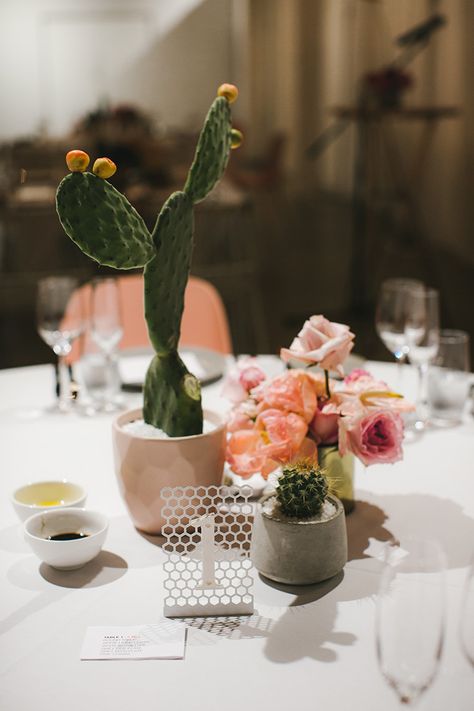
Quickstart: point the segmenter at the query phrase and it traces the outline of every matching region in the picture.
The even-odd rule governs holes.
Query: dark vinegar
[[[52,536],[48,537],[48,540],[57,541],[62,541],[75,540],[84,538],[88,536],[88,534],[75,532],[68,532],[66,533],[56,534]]]

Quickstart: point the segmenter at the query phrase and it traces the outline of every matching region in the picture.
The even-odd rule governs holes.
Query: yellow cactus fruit
[[[66,155],[66,162],[68,169],[72,172],[84,172],[87,168],[90,162],[90,159],[87,153],[81,150],[70,150]]]
[[[93,173],[99,177],[105,179],[110,177],[115,174],[117,168],[114,162],[110,159],[106,157],[103,157],[96,159],[93,165]]]
[[[241,144],[243,140],[243,136],[242,132],[236,129],[232,129],[231,132],[231,143],[230,145],[231,149],[235,149],[239,147]]]
[[[217,91],[217,96],[226,98],[229,103],[233,103],[237,99],[238,95],[238,89],[235,85],[227,83],[223,83],[225,84],[220,85]]]

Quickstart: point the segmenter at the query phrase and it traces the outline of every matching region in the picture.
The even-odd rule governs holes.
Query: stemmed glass
[[[398,378],[401,382],[401,365],[406,362],[409,349],[409,344],[406,327],[407,317],[411,311],[411,299],[417,291],[424,292],[424,283],[416,279],[394,278],[385,280],[380,287],[376,306],[375,323],[377,333],[386,347],[394,356],[399,365]]]
[[[88,407],[91,411],[100,410],[114,410],[119,404],[120,378],[118,368],[117,347],[123,335],[119,293],[117,280],[111,277],[93,279],[91,286],[90,309],[90,322],[81,367],[85,387],[92,400]]]
[[[49,411],[65,413],[70,412],[72,403],[69,371],[66,359],[71,352],[74,340],[83,332],[85,325],[83,306],[78,280],[74,277],[68,276],[52,276],[39,280],[37,290],[36,313],[38,334],[52,348],[58,359],[57,364],[57,400]]]
[[[412,420],[412,425],[416,431],[426,428],[428,416],[427,380],[429,365],[433,363],[438,352],[440,336],[439,293],[436,289],[426,288],[424,290],[414,289],[410,295],[410,311],[407,317],[405,329],[408,346],[408,358],[411,364],[416,365],[418,377],[418,389],[415,416]]]
[[[438,544],[433,541],[412,538],[398,547],[388,547],[387,566],[382,575],[376,610],[376,652],[381,671],[388,684],[396,691],[401,704],[413,704],[432,683],[438,670],[443,646],[445,622],[445,556]]]
[[[464,587],[463,599],[461,608],[460,625],[460,636],[462,649],[467,659],[474,668],[474,559],[469,568]]]

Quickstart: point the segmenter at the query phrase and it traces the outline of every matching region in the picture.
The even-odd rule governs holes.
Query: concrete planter
[[[123,412],[113,421],[113,444],[115,471],[120,490],[132,520],[136,528],[150,534],[160,534],[163,523],[161,512],[163,504],[161,493],[162,487],[191,486],[219,486],[222,481],[225,457],[226,435],[225,423],[220,415],[208,411],[204,413],[205,419],[217,426],[212,431],[198,435],[161,439],[144,438],[124,431],[123,424],[142,418],[142,411],[138,409]]]
[[[312,584],[331,578],[342,570],[347,560],[347,540],[346,525],[343,504],[334,496],[328,495],[327,499],[335,506],[335,514],[326,519],[305,521],[293,520],[269,514],[263,510],[262,505],[275,495],[271,494],[265,496],[257,503],[252,534],[251,549],[251,559],[256,569],[263,575],[277,582],[296,585]]]

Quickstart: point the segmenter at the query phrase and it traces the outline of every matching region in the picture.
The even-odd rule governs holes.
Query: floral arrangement
[[[400,395],[392,391],[386,383],[378,380],[365,370],[356,369],[344,378],[343,364],[353,347],[354,335],[346,325],[331,322],[318,314],[309,318],[289,348],[281,349],[280,356],[285,362],[295,359],[309,366],[319,366],[321,371],[305,368],[295,368],[269,379],[259,367],[255,358],[245,357],[239,360],[224,384],[223,395],[234,402],[228,420],[227,460],[233,472],[245,478],[260,472],[265,479],[275,469],[289,462],[306,457],[317,461],[319,445],[337,445],[340,455],[350,452],[366,465],[381,463],[393,463],[403,458],[402,443],[404,432],[402,412],[412,410],[413,406]],[[339,374],[340,380],[330,377],[330,371]]]

